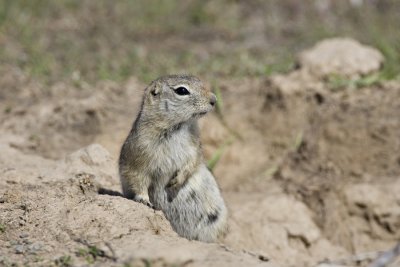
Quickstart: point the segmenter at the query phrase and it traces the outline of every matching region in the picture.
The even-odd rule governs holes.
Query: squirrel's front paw
[[[148,196],[146,195],[135,195],[134,199],[135,201],[143,204],[153,209],[154,209],[154,207],[151,203]]]
[[[178,174],[179,175],[177,175],[170,180],[166,186],[166,188],[170,189],[177,188],[181,187],[185,182],[185,180],[183,176]]]
[[[181,188],[185,182],[185,179],[181,176],[183,175],[177,175],[171,179],[168,183],[165,188],[168,198],[167,198],[170,203],[177,195]]]
[[[177,178],[175,177],[169,181],[166,187],[167,188],[173,188],[179,186],[179,182]]]

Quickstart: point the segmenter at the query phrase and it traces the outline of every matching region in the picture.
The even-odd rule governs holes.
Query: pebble
[[[29,234],[27,233],[22,233],[18,236],[21,238],[25,238],[29,237]]]
[[[18,254],[23,254],[25,251],[25,247],[22,245],[16,245],[15,248],[15,253]]]
[[[40,250],[41,250],[42,246],[40,243],[34,243],[28,246],[29,253],[33,254]]]
[[[22,242],[25,244],[33,244],[31,243],[33,242],[28,239],[24,239]]]

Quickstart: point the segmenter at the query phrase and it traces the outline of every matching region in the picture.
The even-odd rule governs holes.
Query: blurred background
[[[312,0],[298,1],[294,0],[248,1],[233,0],[207,1],[144,1],[138,0],[132,1],[48,0],[0,0],[0,49],[1,71],[10,67],[18,68],[36,79],[52,82],[79,77],[89,82],[107,79],[120,81],[134,75],[146,83],[164,73],[186,72],[198,74],[207,78],[257,76],[263,76],[286,71],[294,67],[294,55],[321,39],[334,36],[348,36],[378,48],[387,57],[383,77],[390,79],[399,73],[400,31],[400,2],[395,0]]]

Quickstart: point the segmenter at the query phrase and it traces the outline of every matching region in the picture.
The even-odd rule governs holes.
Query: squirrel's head
[[[187,121],[191,119],[200,117],[211,111],[216,103],[216,96],[209,90],[205,87],[201,80],[194,76],[190,75],[170,75],[156,79],[146,88],[144,102],[144,109],[149,110],[161,120],[167,121],[173,124]]]

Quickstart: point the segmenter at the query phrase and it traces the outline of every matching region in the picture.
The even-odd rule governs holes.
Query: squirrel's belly
[[[150,194],[152,203],[158,208],[162,210],[177,233],[189,239],[196,239],[206,241],[214,241],[226,230],[227,214],[227,210],[224,202],[216,182],[214,178],[207,168],[203,164],[199,169],[176,194],[171,197],[166,189],[159,186],[154,188],[153,194]]]

